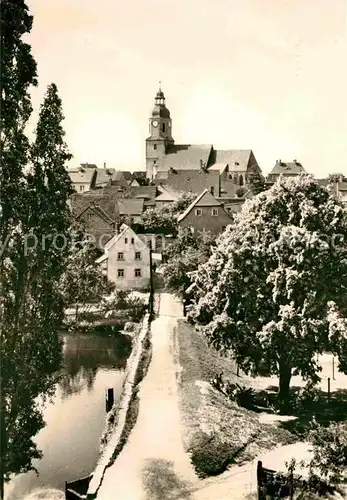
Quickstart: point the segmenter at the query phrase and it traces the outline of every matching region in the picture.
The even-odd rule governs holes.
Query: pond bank
[[[138,402],[137,397],[138,385],[144,376],[150,361],[151,352],[150,331],[150,319],[149,314],[146,314],[138,337],[134,339],[133,348],[131,355],[128,360],[122,394],[119,403],[114,405],[107,417],[106,427],[101,439],[101,454],[88,488],[87,499],[91,500],[95,498],[102,482],[106,469],[111,466],[121,450],[136,420],[138,409]]]

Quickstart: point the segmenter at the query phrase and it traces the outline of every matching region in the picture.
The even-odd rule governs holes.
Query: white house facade
[[[148,245],[137,236],[135,232],[128,226],[123,224],[120,233],[111,238],[106,244],[104,250],[104,254],[96,260],[96,264],[100,265],[105,275],[108,279],[116,284],[116,288],[121,290],[148,289],[150,282],[150,250]]]

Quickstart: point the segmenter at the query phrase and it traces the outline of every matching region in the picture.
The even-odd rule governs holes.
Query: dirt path
[[[152,334],[153,354],[147,375],[141,384],[139,395],[140,402],[138,419],[122,452],[113,465],[107,469],[97,496],[97,500],[112,500],[116,498],[122,500],[146,500],[185,499],[192,498],[189,492],[197,478],[190,463],[188,455],[184,452],[181,435],[179,404],[176,377],[178,368],[175,363],[173,350],[174,332],[178,317],[182,317],[182,307],[171,295],[163,293],[160,302],[159,317],[152,324]]]

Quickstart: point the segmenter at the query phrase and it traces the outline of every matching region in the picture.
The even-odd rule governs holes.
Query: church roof
[[[242,172],[246,171],[249,163],[252,152],[252,150],[216,150],[216,157],[215,164],[209,168],[211,168],[215,165],[220,163],[225,164],[226,162],[229,166],[229,171],[234,172]]]
[[[221,206],[221,204],[206,188],[189,206],[177,219],[179,223],[180,222],[190,213],[193,208],[200,207],[217,207]]]
[[[209,161],[212,149],[212,144],[204,145],[194,145],[188,144],[186,145],[171,145],[169,146],[166,154],[159,160],[158,167],[159,170],[168,170],[171,168],[179,170],[197,170],[201,168],[201,163],[207,166]]]

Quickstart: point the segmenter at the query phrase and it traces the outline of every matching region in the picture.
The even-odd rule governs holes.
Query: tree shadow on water
[[[148,500],[169,500],[173,499],[188,500],[192,498],[189,491],[189,484],[178,477],[173,468],[173,462],[160,459],[147,460],[147,464],[142,471],[142,479],[145,492]]]

